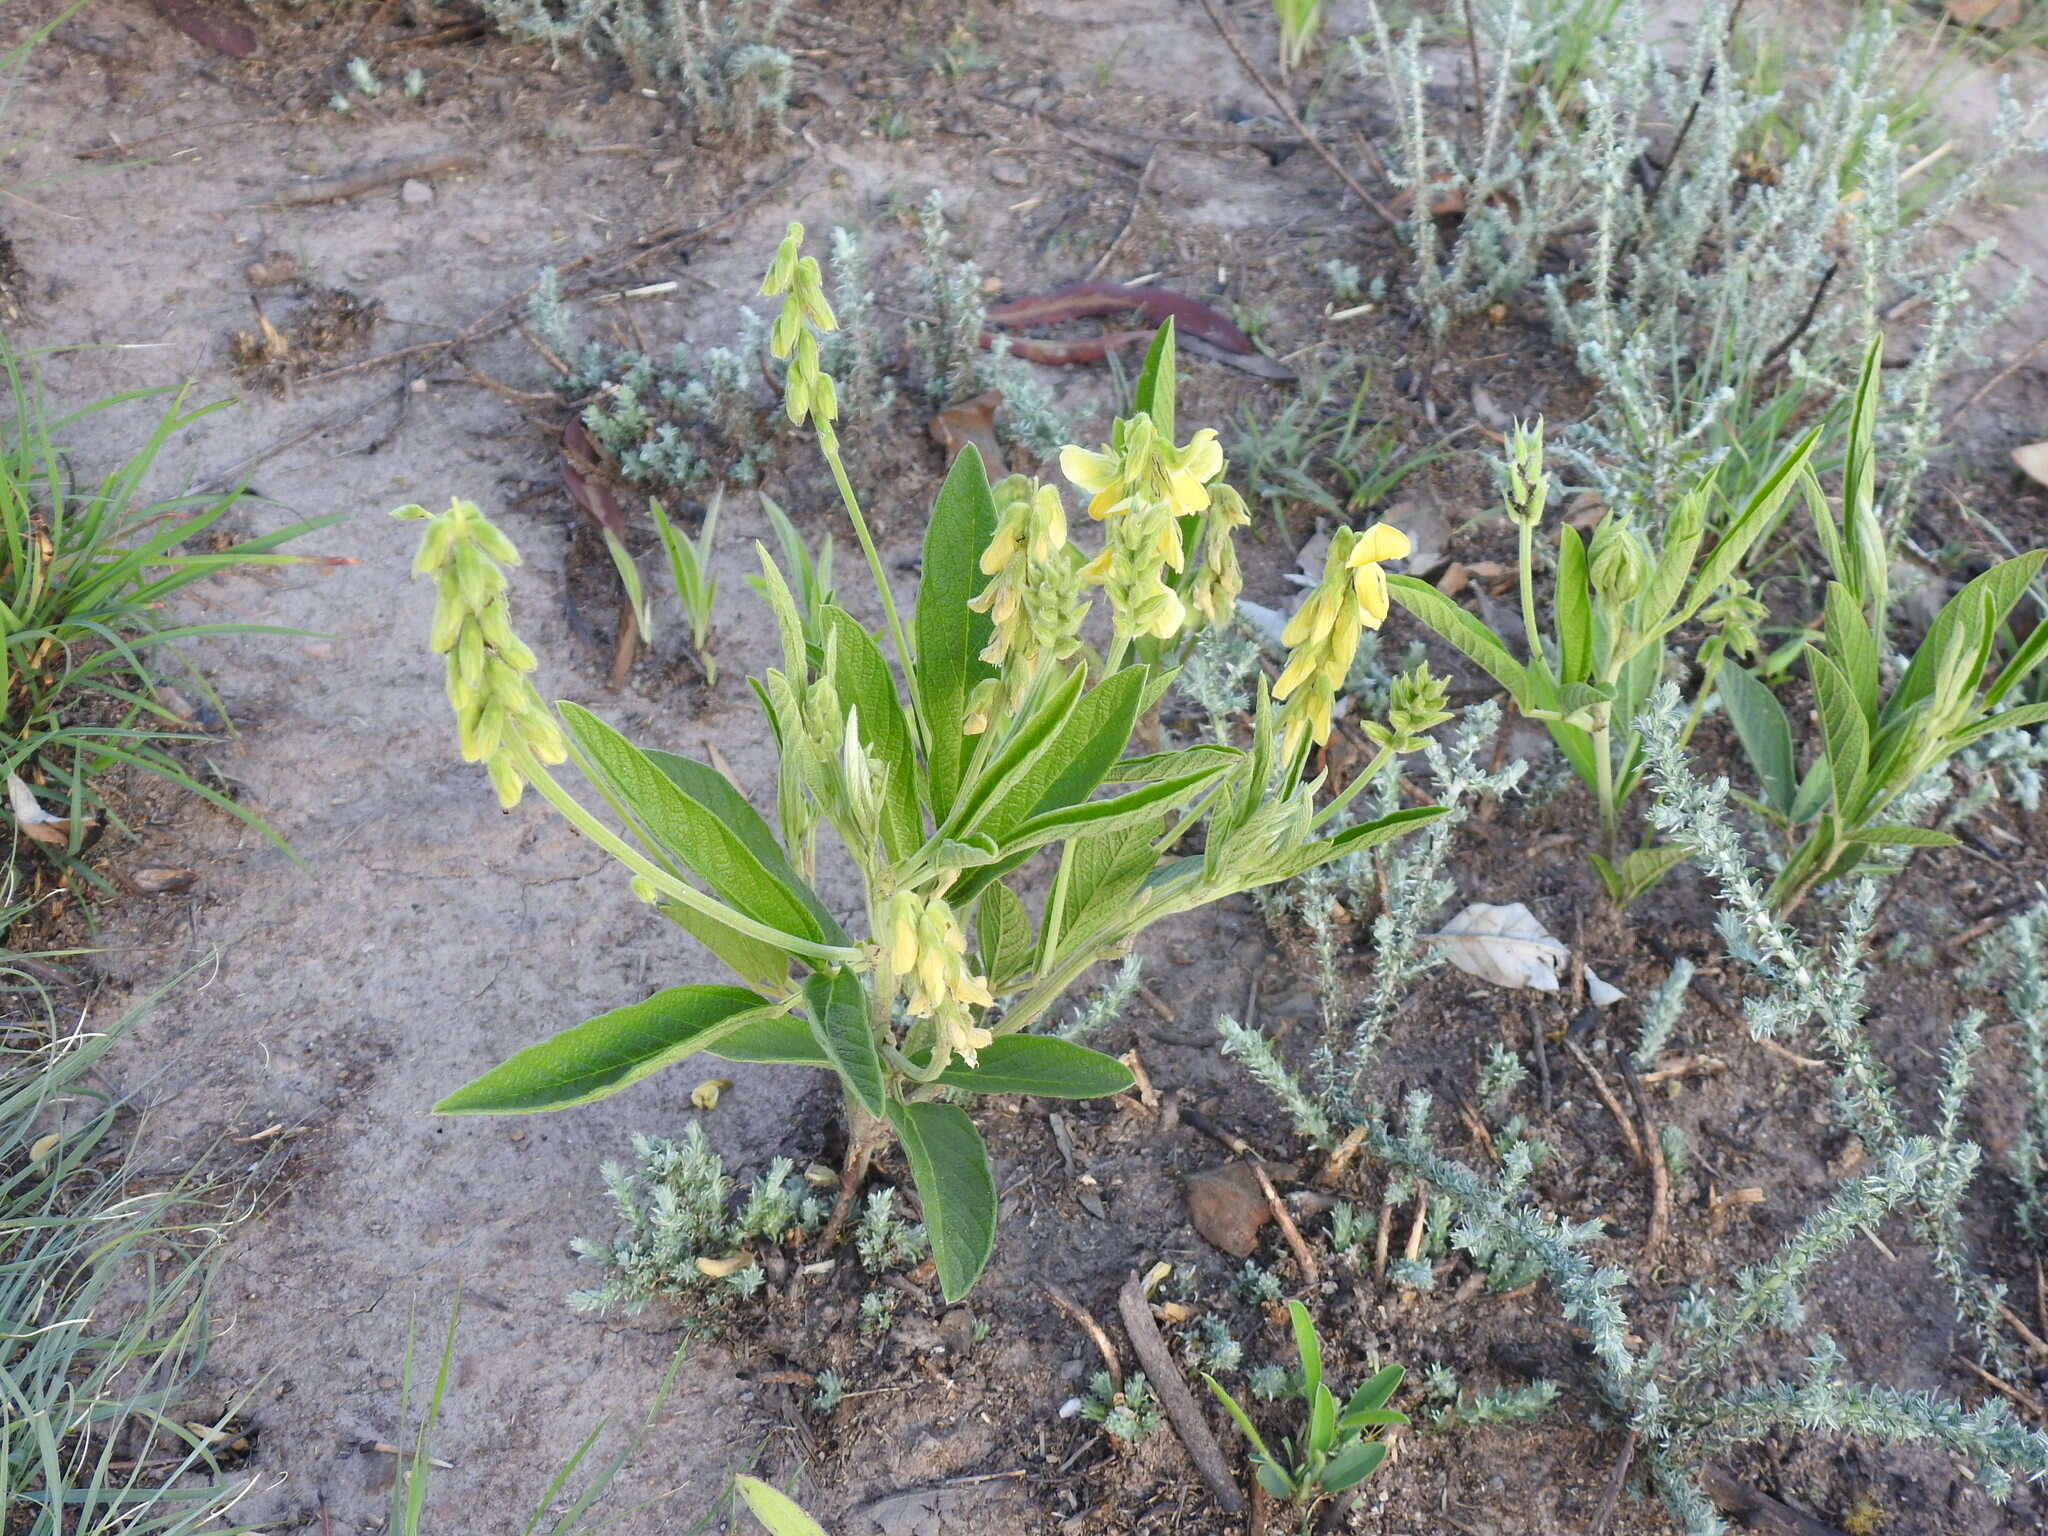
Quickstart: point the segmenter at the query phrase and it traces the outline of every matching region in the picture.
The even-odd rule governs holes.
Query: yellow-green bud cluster
[[[454,500],[447,512],[435,516],[416,504],[396,510],[393,517],[427,522],[412,574],[434,579],[439,595],[430,636],[430,650],[446,656],[446,698],[456,716],[463,760],[484,763],[503,808],[518,804],[527,778],[521,767],[528,755],[544,764],[558,764],[566,758],[565,737],[527,678],[538,664],[531,650],[511,631],[503,566],[521,562],[515,547],[472,503]]]
[[[957,1054],[970,1065],[976,1064],[978,1050],[992,1043],[991,1032],[977,1025],[969,1008],[994,1005],[985,978],[974,974],[966,958],[966,937],[948,903],[940,897],[924,898],[911,891],[899,891],[886,903],[881,940],[887,965],[906,998],[905,1009],[911,1017],[933,1021],[934,1068]]]
[[[1235,530],[1250,524],[1250,516],[1243,499],[1233,487],[1219,482],[1211,488],[1211,504],[1204,517],[1202,561],[1189,592],[1189,603],[1212,629],[1228,625],[1244,583],[1234,543]]]
[[[1651,574],[1651,557],[1647,544],[1622,515],[1611,513],[1600,522],[1594,533],[1589,552],[1589,574],[1595,591],[1616,603],[1627,603],[1643,590]]]
[[[770,353],[788,363],[785,378],[785,408],[793,424],[802,425],[808,416],[822,436],[830,439],[837,414],[836,388],[831,376],[822,370],[815,334],[837,330],[837,321],[824,295],[821,271],[815,258],[801,255],[802,224],[791,222],[761,287],[762,295],[784,299],[770,332]]]
[[[1751,589],[1747,580],[1737,578],[1731,580],[1720,597],[1703,609],[1699,616],[1702,623],[1716,630],[1721,647],[1726,653],[1743,658],[1754,657],[1759,644],[1758,627],[1769,616],[1766,607],[1750,595]]]
[[[1001,675],[978,683],[968,699],[963,729],[970,735],[984,731],[1010,698],[1022,691],[1045,663],[1061,661],[1077,648],[1088,605],[1079,569],[1068,549],[1068,525],[1058,489],[1022,476],[1010,476],[991,489],[998,513],[996,530],[980,561],[980,570],[990,578],[968,607],[991,618],[993,632],[979,659],[1004,669]]]
[[[1398,753],[1413,753],[1427,746],[1427,733],[1454,716],[1448,708],[1448,682],[1431,674],[1426,664],[1421,664],[1396,677],[1391,687],[1387,726],[1371,721],[1364,722],[1364,732],[1377,748]]]
[[[1505,510],[1511,521],[1533,525],[1540,523],[1544,513],[1548,492],[1548,478],[1544,471],[1544,426],[1540,416],[1533,426],[1516,422],[1507,443]]]

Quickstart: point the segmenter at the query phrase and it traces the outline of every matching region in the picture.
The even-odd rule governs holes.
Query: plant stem
[[[1532,659],[1547,666],[1538,628],[1533,583],[1534,522],[1518,518],[1519,562],[1519,583],[1525,629],[1525,646]]]
[[[836,437],[828,431],[819,431],[819,442],[866,559],[886,616],[899,667],[907,686],[912,680],[911,665],[912,655],[885,571],[856,495],[845,470]],[[924,719],[916,688],[909,687],[908,692],[921,739],[928,748],[931,738],[930,724]]]
[[[1364,770],[1336,797],[1312,819],[1311,830],[1318,829],[1347,806],[1360,791],[1375,780],[1396,756],[1391,747],[1382,747]]]
[[[1599,802],[1602,822],[1603,855],[1611,862],[1617,856],[1619,809],[1615,802],[1611,736],[1611,727],[1603,726],[1590,733],[1595,757],[1596,793]]]
[[[636,875],[646,878],[660,893],[738,932],[798,955],[843,963],[859,959],[859,949],[806,940],[763,923],[698,890],[653,863],[595,817],[553,778],[529,751],[521,751],[517,767],[539,793],[571,824]]]

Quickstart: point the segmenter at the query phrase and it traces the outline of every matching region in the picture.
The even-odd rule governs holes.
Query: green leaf
[[[1910,711],[1933,693],[1938,660],[1953,634],[1966,624],[1978,622],[1986,597],[1991,599],[1992,624],[2000,626],[2048,559],[2048,551],[2035,551],[1994,566],[1977,577],[1952,597],[1937,616],[1884,709],[1882,718],[1886,723]],[[1999,684],[2005,681],[2003,676],[1991,686],[2000,699]]]
[[[1666,844],[1632,851],[1623,861],[1620,871],[1624,905],[1654,886],[1667,874],[1690,856],[1690,848],[1679,844]]]
[[[1999,705],[2011,691],[2039,666],[2044,657],[2048,657],[2048,621],[2037,621],[2034,627],[2015,649],[2014,654],[1983,694],[1982,707],[1989,708]]]
[[[1359,1441],[1338,1454],[1325,1468],[1320,1481],[1325,1492],[1340,1493],[1369,1477],[1384,1461],[1388,1451],[1385,1443],[1377,1439]]]
[[[846,967],[836,967],[829,971],[817,971],[807,978],[802,992],[816,1041],[862,1108],[877,1119],[884,1115],[886,1104],[883,1070],[870,1021],[867,994],[859,976]]]
[[[1246,754],[1239,749],[1212,743],[1204,743],[1181,750],[1133,756],[1114,762],[1101,781],[1106,784],[1154,782],[1216,764],[1228,765],[1244,760]]]
[[[1994,714],[1985,715],[1954,733],[1949,738],[1951,750],[1959,749],[1985,736],[2002,730],[2026,728],[2048,720],[2048,703],[2020,706]],[[2048,624],[2044,624],[2041,631],[2048,632]]]
[[[1170,443],[1174,438],[1176,402],[1175,323],[1170,315],[1159,327],[1149,347],[1133,396],[1133,410],[1149,414],[1160,438]]]
[[[1307,1438],[1309,1455],[1313,1458],[1327,1457],[1336,1443],[1336,1407],[1334,1398],[1326,1384],[1319,1382],[1309,1396],[1310,1406]]]
[[[1383,1409],[1398,1388],[1404,1376],[1404,1369],[1398,1365],[1391,1365],[1382,1369],[1357,1388],[1345,1405],[1346,1417],[1358,1413]]]
[[[1875,847],[1911,847],[1940,848],[1958,846],[1959,840],[1947,833],[1932,829],[1908,825],[1879,824],[1858,829],[1845,840],[1851,844]]]
[[[1832,794],[1832,781],[1827,758],[1822,754],[1811,763],[1793,799],[1787,818],[1793,826],[1802,826],[1813,820],[1830,801]]]
[[[949,1087],[976,1093],[1013,1093],[1064,1099],[1105,1097],[1130,1090],[1135,1080],[1130,1070],[1114,1058],[1075,1043],[1049,1036],[1014,1034],[999,1037],[978,1052],[978,1063],[971,1067],[957,1059],[939,1075],[939,1081]]]
[[[980,898],[976,922],[977,945],[982,971],[992,987],[997,987],[1022,971],[1030,960],[1034,941],[1031,922],[1020,898],[1000,881],[987,885]]]
[[[834,684],[842,704],[853,706],[862,745],[885,771],[881,811],[881,830],[884,847],[892,859],[902,859],[923,842],[923,827],[919,809],[912,730],[897,693],[894,676],[873,637],[849,614],[835,605],[823,610],[833,639]]]
[[[1869,730],[1847,679],[1833,661],[1819,652],[1808,652],[1808,672],[1813,681],[1837,810],[1847,815],[1864,781],[1868,766]]]
[[[957,1106],[927,1102],[909,1104],[890,1102],[887,1114],[903,1145],[923,1213],[944,1298],[948,1303],[957,1302],[973,1287],[992,1253],[997,1226],[997,1194],[984,1143],[967,1114]]]
[[[1868,608],[1882,621],[1888,595],[1886,542],[1875,508],[1875,462],[1876,418],[1880,400],[1883,336],[1873,336],[1861,369],[1850,412],[1843,483],[1843,540],[1847,569],[1837,568],[1859,606]]]
[[[1555,581],[1555,619],[1559,651],[1560,682],[1566,685],[1585,682],[1592,676],[1594,667],[1594,622],[1586,553],[1579,535],[1568,523],[1560,527],[1558,566]]]
[[[1730,722],[1758,778],[1764,802],[1780,815],[1790,816],[1797,784],[1794,748],[1788,716],[1770,690],[1745,669],[1729,661],[1717,673],[1717,688]]]
[[[1824,612],[1825,651],[1839,666],[1867,723],[1876,724],[1879,678],[1877,643],[1850,589],[1839,581],[1827,584]]]
[[[1062,940],[1089,926],[1090,915],[1099,907],[1120,907],[1135,893],[1158,860],[1154,844],[1165,827],[1163,818],[1152,822],[1136,822],[1088,836],[1069,839],[1063,856],[1060,883],[1054,888],[1062,893],[1057,934]],[[1040,956],[1041,969],[1052,960],[1052,953]],[[1053,938],[1048,924],[1047,942]]]
[[[751,1514],[771,1536],[828,1536],[823,1528],[786,1495],[768,1484],[750,1476],[735,1475],[735,1489]]]
[[[1148,823],[1194,800],[1203,789],[1216,782],[1230,765],[1219,765],[1137,788],[1122,794],[1072,805],[1033,816],[1012,830],[1004,839],[1005,854],[1023,851],[1065,838],[1113,830],[1141,821]]]
[[[1405,809],[1374,821],[1353,826],[1329,838],[1317,840],[1302,849],[1283,874],[1273,876],[1275,880],[1291,878],[1348,853],[1364,851],[1414,831],[1448,814],[1445,807],[1428,806]]]
[[[803,1066],[831,1070],[833,1064],[819,1045],[808,1019],[785,1012],[772,1012],[742,1021],[732,1032],[721,1036],[705,1053],[723,1060],[748,1063]]]
[[[995,834],[999,830],[990,823],[991,814],[1027,777],[1036,763],[1058,740],[1063,726],[1079,704],[1085,671],[1078,664],[1029,717],[1014,726],[1008,741],[984,764],[972,782],[963,785],[945,830],[954,832],[963,827]],[[1029,811],[1027,807],[1010,820],[1012,825]]]
[[[1523,711],[1537,706],[1527,671],[1487,627],[1429,584],[1405,575],[1388,575],[1389,594],[1413,616],[1498,681]]]
[[[787,979],[791,955],[771,944],[735,930],[714,917],[678,902],[666,901],[658,906],[661,913],[706,947],[748,986],[777,991]]]
[[[707,1049],[766,1006],[765,999],[748,990],[726,986],[690,986],[665,989],[644,1001],[600,1015],[526,1048],[434,1105],[435,1114],[524,1113],[561,1109],[603,1098],[678,1060]]]
[[[993,631],[990,619],[966,606],[987,581],[978,564],[995,532],[996,513],[980,454],[969,444],[956,457],[934,503],[924,539],[921,576],[913,620],[917,697],[930,734],[927,774],[933,819],[942,822],[951,810],[972,744],[961,732],[966,696],[976,682],[993,671],[977,658]]]
[[[690,798],[705,809],[740,840],[768,874],[791,891],[812,912],[828,942],[842,945],[849,941],[820,898],[793,869],[769,825],[724,774],[704,763],[657,749],[642,749],[644,756]]]
[[[1704,562],[1681,613],[1681,622],[1705,606],[1738,571],[1754,543],[1777,519],[1779,509],[1813,454],[1824,428],[1816,425],[1786,455],[1759,486]]]
[[[1318,1388],[1322,1385],[1323,1365],[1320,1343],[1311,1318],[1303,1304],[1295,1299],[1286,1303],[1289,1318],[1300,1361],[1302,1377],[1302,1395],[1306,1398],[1313,1398]]]
[[[767,867],[741,834],[615,730],[579,706],[565,701],[558,705],[560,715],[609,792],[633,813],[659,848],[706,883],[721,900],[766,926],[811,942],[845,943],[843,936],[830,939],[811,905]]]
[[[1660,553],[1644,590],[1636,601],[1633,626],[1640,633],[1656,632],[1668,617],[1683,590],[1704,537],[1706,518],[1705,504],[1711,488],[1703,484],[1686,494],[1685,501],[1696,503],[1689,510],[1689,516],[1675,513],[1671,524],[1690,527],[1690,532],[1668,540]]]
[[[1278,1467],[1262,1438],[1244,1410],[1228,1392],[1218,1384],[1212,1376],[1204,1372],[1202,1378],[1214,1395],[1233,1419],[1242,1434],[1253,1449],[1256,1458],[1266,1465]],[[1291,1482],[1288,1488],[1281,1490],[1279,1496],[1286,1497],[1291,1493]]]

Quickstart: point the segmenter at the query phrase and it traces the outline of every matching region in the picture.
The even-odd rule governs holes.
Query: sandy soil
[[[739,498],[725,520],[719,691],[708,696],[678,657],[674,632],[616,697],[603,692],[610,651],[574,635],[561,594],[598,556],[575,543],[540,420],[546,384],[517,335],[426,360],[261,391],[230,370],[230,335],[293,307],[247,269],[281,263],[382,306],[374,331],[316,369],[448,335],[525,287],[537,269],[737,214],[620,275],[620,285],[676,281],[674,293],[607,311],[650,340],[722,341],[786,219],[881,227],[884,293],[902,282],[903,210],[936,184],[962,209],[958,242],[1013,294],[1078,276],[1122,233],[1115,276],[1167,268],[1200,291],[1273,305],[1276,352],[1321,339],[1320,303],[1302,281],[1324,258],[1387,259],[1320,163],[1201,142],[1264,106],[1194,6],[1155,0],[972,7],[971,27],[1002,72],[931,70],[951,27],[901,4],[810,16],[790,139],[747,154],[698,145],[671,111],[570,62],[496,41],[409,45],[362,9],[253,12],[264,56],[240,62],[205,51],[134,0],[98,0],[25,64],[5,116],[6,180],[34,201],[0,213],[22,263],[28,346],[76,345],[42,364],[60,401],[189,380],[192,400],[240,399],[172,443],[158,489],[251,471],[251,529],[344,512],[303,546],[359,563],[223,579],[193,598],[192,617],[295,626],[304,636],[246,638],[201,656],[242,735],[212,761],[291,842],[297,863],[223,816],[180,805],[114,860],[200,870],[188,896],[128,900],[104,914],[109,979],[142,990],[190,969],[116,1070],[148,1104],[151,1162],[203,1161],[246,1176],[262,1207],[235,1235],[220,1286],[213,1380],[262,1430],[241,1517],[269,1529],[375,1530],[394,1459],[361,1446],[403,1440],[396,1381],[412,1317],[431,1341],[458,1291],[464,1308],[458,1368],[441,1432],[437,1529],[513,1531],[574,1442],[601,1417],[640,1414],[678,1341],[671,1318],[594,1322],[569,1314],[570,1238],[607,1232],[595,1170],[638,1130],[679,1130],[693,1074],[672,1072],[600,1105],[535,1121],[432,1120],[430,1102],[525,1042],[662,985],[715,978],[632,900],[612,865],[534,802],[501,816],[477,773],[460,765],[423,638],[430,596],[406,580],[413,534],[385,511],[462,494],[499,509],[528,557],[513,594],[548,688],[595,703],[636,737],[692,753],[714,745],[745,783],[770,783],[774,760],[742,678],[773,653],[738,577],[765,519]],[[736,1352],[692,1345],[654,1442],[621,1483],[622,1499],[676,1494],[617,1530],[675,1531],[763,1446],[777,1468],[818,1435],[827,1456],[815,1500],[841,1531],[1220,1529],[1165,1436],[1123,1464],[1052,1413],[1093,1358],[1030,1281],[1054,1280],[1106,1318],[1123,1272],[1158,1256],[1232,1270],[1183,1224],[1178,1176],[1219,1156],[1202,1138],[1121,1109],[1069,1111],[1078,1172],[1035,1109],[997,1110],[992,1134],[1010,1197],[998,1266],[972,1305],[997,1328],[963,1365],[932,1367],[935,1308],[863,1368],[893,1394],[815,1424],[769,1367],[812,1369],[801,1329]],[[1583,1530],[1616,1446],[1585,1431],[1583,1395],[1554,1430],[1426,1443],[1374,1489],[1361,1528],[1385,1532]],[[1269,1018],[1308,1013],[1302,982],[1247,906],[1230,906],[1156,936],[1154,982],[1165,1009],[1128,1030],[1161,1088],[1284,1142],[1271,1113],[1214,1061],[1207,1018],[1260,975]],[[1772,1215],[1729,1239],[1691,1231],[1673,1281],[1761,1252],[1831,1181],[1820,1090],[1752,1055],[1690,1113],[1717,1121],[1746,1098],[1773,1107],[1767,1140],[1716,1148],[1736,1177],[1772,1170]],[[1573,1363],[1549,1302],[1528,1296],[1397,1316],[1391,1299],[1345,1282],[1353,1351],[1399,1336],[1412,1363],[1571,1377]],[[1922,1384],[1979,1394],[1876,1254],[1858,1252],[1829,1286],[1851,1356]],[[1625,985],[1653,983],[1662,970],[1603,910],[1568,850],[1528,858],[1529,841],[1578,817],[1568,806],[1533,824],[1475,829],[1473,868],[1515,868],[1513,898],[1581,917]],[[743,1069],[705,1127],[734,1165],[827,1153],[831,1097],[766,1069]],[[1864,1486],[1894,1513],[1885,1531],[2034,1529],[2043,1507],[1946,1506],[1946,1463],[1821,1462],[1833,1516]],[[1388,1072],[1407,1083],[1469,1073],[1488,1037],[1529,1027],[1499,996],[1440,979],[1425,1004],[1448,1031],[1395,1043]],[[1578,1208],[1641,1220],[1603,1112],[1582,1092],[1555,1111]],[[938,459],[925,442],[866,460],[900,579]],[[1519,410],[1555,370],[1521,316],[1456,370]],[[308,180],[449,150],[475,163],[329,205],[275,207]],[[352,53],[429,72],[426,98],[335,115],[320,107]],[[1967,424],[1980,467],[2037,425],[2048,382],[2030,368]],[[1908,903],[1933,931],[2026,875],[1943,863]],[[1218,421],[1270,387],[1193,367],[1182,418]],[[1704,892],[1681,878],[1644,927],[1704,955]],[[1100,371],[1054,380],[1091,432],[1111,395]],[[141,407],[76,439],[81,468],[142,431]],[[1985,213],[2020,261],[2041,252],[2037,219]],[[1016,105],[1120,128],[1077,147]],[[1469,506],[1478,480],[1467,462],[1418,489]],[[1282,602],[1277,542],[1256,557],[1253,596]],[[2012,1108],[1995,1084],[1984,1113],[1995,1156]],[[772,478],[786,506],[806,506],[806,469]],[[1271,31],[1252,6],[1232,13],[1265,58]],[[1709,1016],[1694,1033],[1740,1053],[1732,1026]],[[2016,352],[2048,309],[2031,301],[2011,332]],[[1616,1530],[1661,1528],[1647,1507],[1625,1507]],[[1789,1448],[1791,1495],[1821,1475]],[[1157,155],[1130,231],[1134,168]],[[874,131],[886,110],[912,124],[900,143]],[[1953,1003],[1908,989],[1900,1013]],[[2042,827],[2021,827],[2037,875]]]

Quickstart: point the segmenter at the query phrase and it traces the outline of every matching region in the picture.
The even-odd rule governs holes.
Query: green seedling
[[[658,500],[650,500],[650,510],[669,562],[679,602],[690,626],[692,650],[703,673],[707,688],[716,686],[716,661],[709,648],[717,579],[709,574],[709,558],[722,501],[722,489],[714,495],[696,540],[676,530]]]
[[[1287,1304],[1300,1361],[1290,1395],[1305,1403],[1308,1417],[1299,1436],[1284,1439],[1277,1455],[1268,1447],[1242,1406],[1210,1376],[1202,1378],[1235,1422],[1251,1448],[1255,1476],[1269,1495],[1296,1504],[1304,1531],[1315,1506],[1325,1497],[1345,1492],[1371,1475],[1384,1462],[1388,1449],[1374,1431],[1408,1423],[1405,1413],[1386,1407],[1402,1381],[1402,1367],[1390,1365],[1373,1376],[1340,1404],[1334,1389],[1324,1380],[1321,1345],[1307,1310],[1298,1300]]]

